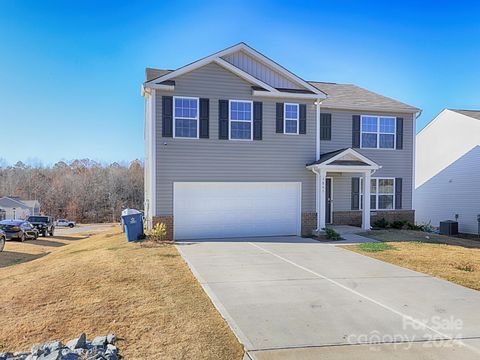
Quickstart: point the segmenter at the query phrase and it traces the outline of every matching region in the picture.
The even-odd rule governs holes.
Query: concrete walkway
[[[296,237],[232,239],[178,243],[177,247],[208,295],[246,349],[245,359],[388,359],[480,359],[480,293],[475,291],[438,279],[357,254],[333,245]]]
[[[366,231],[358,227],[351,226],[345,225],[337,225],[335,226],[329,226],[332,228],[338,233],[342,236],[343,240],[337,241],[334,243],[338,245],[349,244],[355,244],[373,242],[378,242],[378,241],[358,234],[363,233]]]

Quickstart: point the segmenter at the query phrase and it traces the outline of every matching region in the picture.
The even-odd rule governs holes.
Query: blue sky
[[[102,161],[125,161],[143,157],[143,99],[139,94],[145,66],[173,69],[241,41],[245,42],[307,80],[352,83],[422,108],[424,112],[417,122],[419,130],[443,108],[480,108],[480,26],[478,19],[480,7],[475,2],[447,1],[424,2],[296,1],[141,1],[28,1],[0,0],[0,153],[0,157],[12,164],[18,160],[51,164],[61,159],[90,158]]]

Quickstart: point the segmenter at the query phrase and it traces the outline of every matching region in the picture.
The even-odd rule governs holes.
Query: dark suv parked
[[[50,216],[30,216],[26,219],[45,237],[49,235],[52,236],[54,235],[55,226],[53,220]]]

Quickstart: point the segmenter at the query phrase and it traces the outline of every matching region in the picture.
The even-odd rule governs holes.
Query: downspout
[[[315,103],[316,107],[316,160],[318,161],[320,157],[320,116],[321,110],[320,108],[322,100],[321,99],[317,99]]]
[[[413,119],[412,129],[413,135],[412,154],[412,180],[411,199],[412,205],[411,203],[411,207],[414,211],[415,209],[415,201],[416,179],[416,141],[417,137],[416,126],[416,120],[421,116],[422,112],[422,110],[421,110],[414,114]]]
[[[319,171],[314,168],[310,169],[316,174],[315,182],[316,196],[316,214],[317,212],[316,230],[314,230],[318,233],[321,230],[319,225],[320,223],[320,201],[319,197],[320,193],[319,184],[319,179],[320,175]]]
[[[323,100],[319,98],[315,101],[316,109],[316,152],[315,156],[317,161],[319,160],[320,156],[320,119],[321,109],[320,107]],[[319,212],[320,214],[320,201],[319,197],[320,193],[319,182],[320,173],[314,168],[311,169],[316,175],[315,185],[316,193],[316,203],[317,223],[316,230],[317,232],[321,230],[319,225],[320,223]]]

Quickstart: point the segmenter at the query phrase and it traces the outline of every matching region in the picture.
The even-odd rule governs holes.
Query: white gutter
[[[272,92],[257,90],[252,90],[252,95],[257,97],[274,98],[282,98],[303,99],[310,99],[317,100],[321,94],[313,94],[297,93],[279,92],[281,91]]]
[[[320,110],[321,102],[323,102],[319,99],[317,99],[315,103],[316,107],[316,161],[318,161],[320,157],[320,114],[321,108]]]
[[[316,196],[316,214],[317,212],[316,230],[314,231],[318,232],[321,230],[319,225],[320,223],[320,198],[319,200],[320,194],[319,182],[320,174],[315,167],[310,169],[316,174],[315,184]]]
[[[419,111],[412,116],[412,125],[413,137],[412,158],[412,180],[411,201],[412,202],[411,207],[414,211],[415,209],[415,200],[416,178],[416,142],[417,138],[416,127],[416,120],[422,113],[422,111]],[[423,131],[424,127],[420,132]]]

